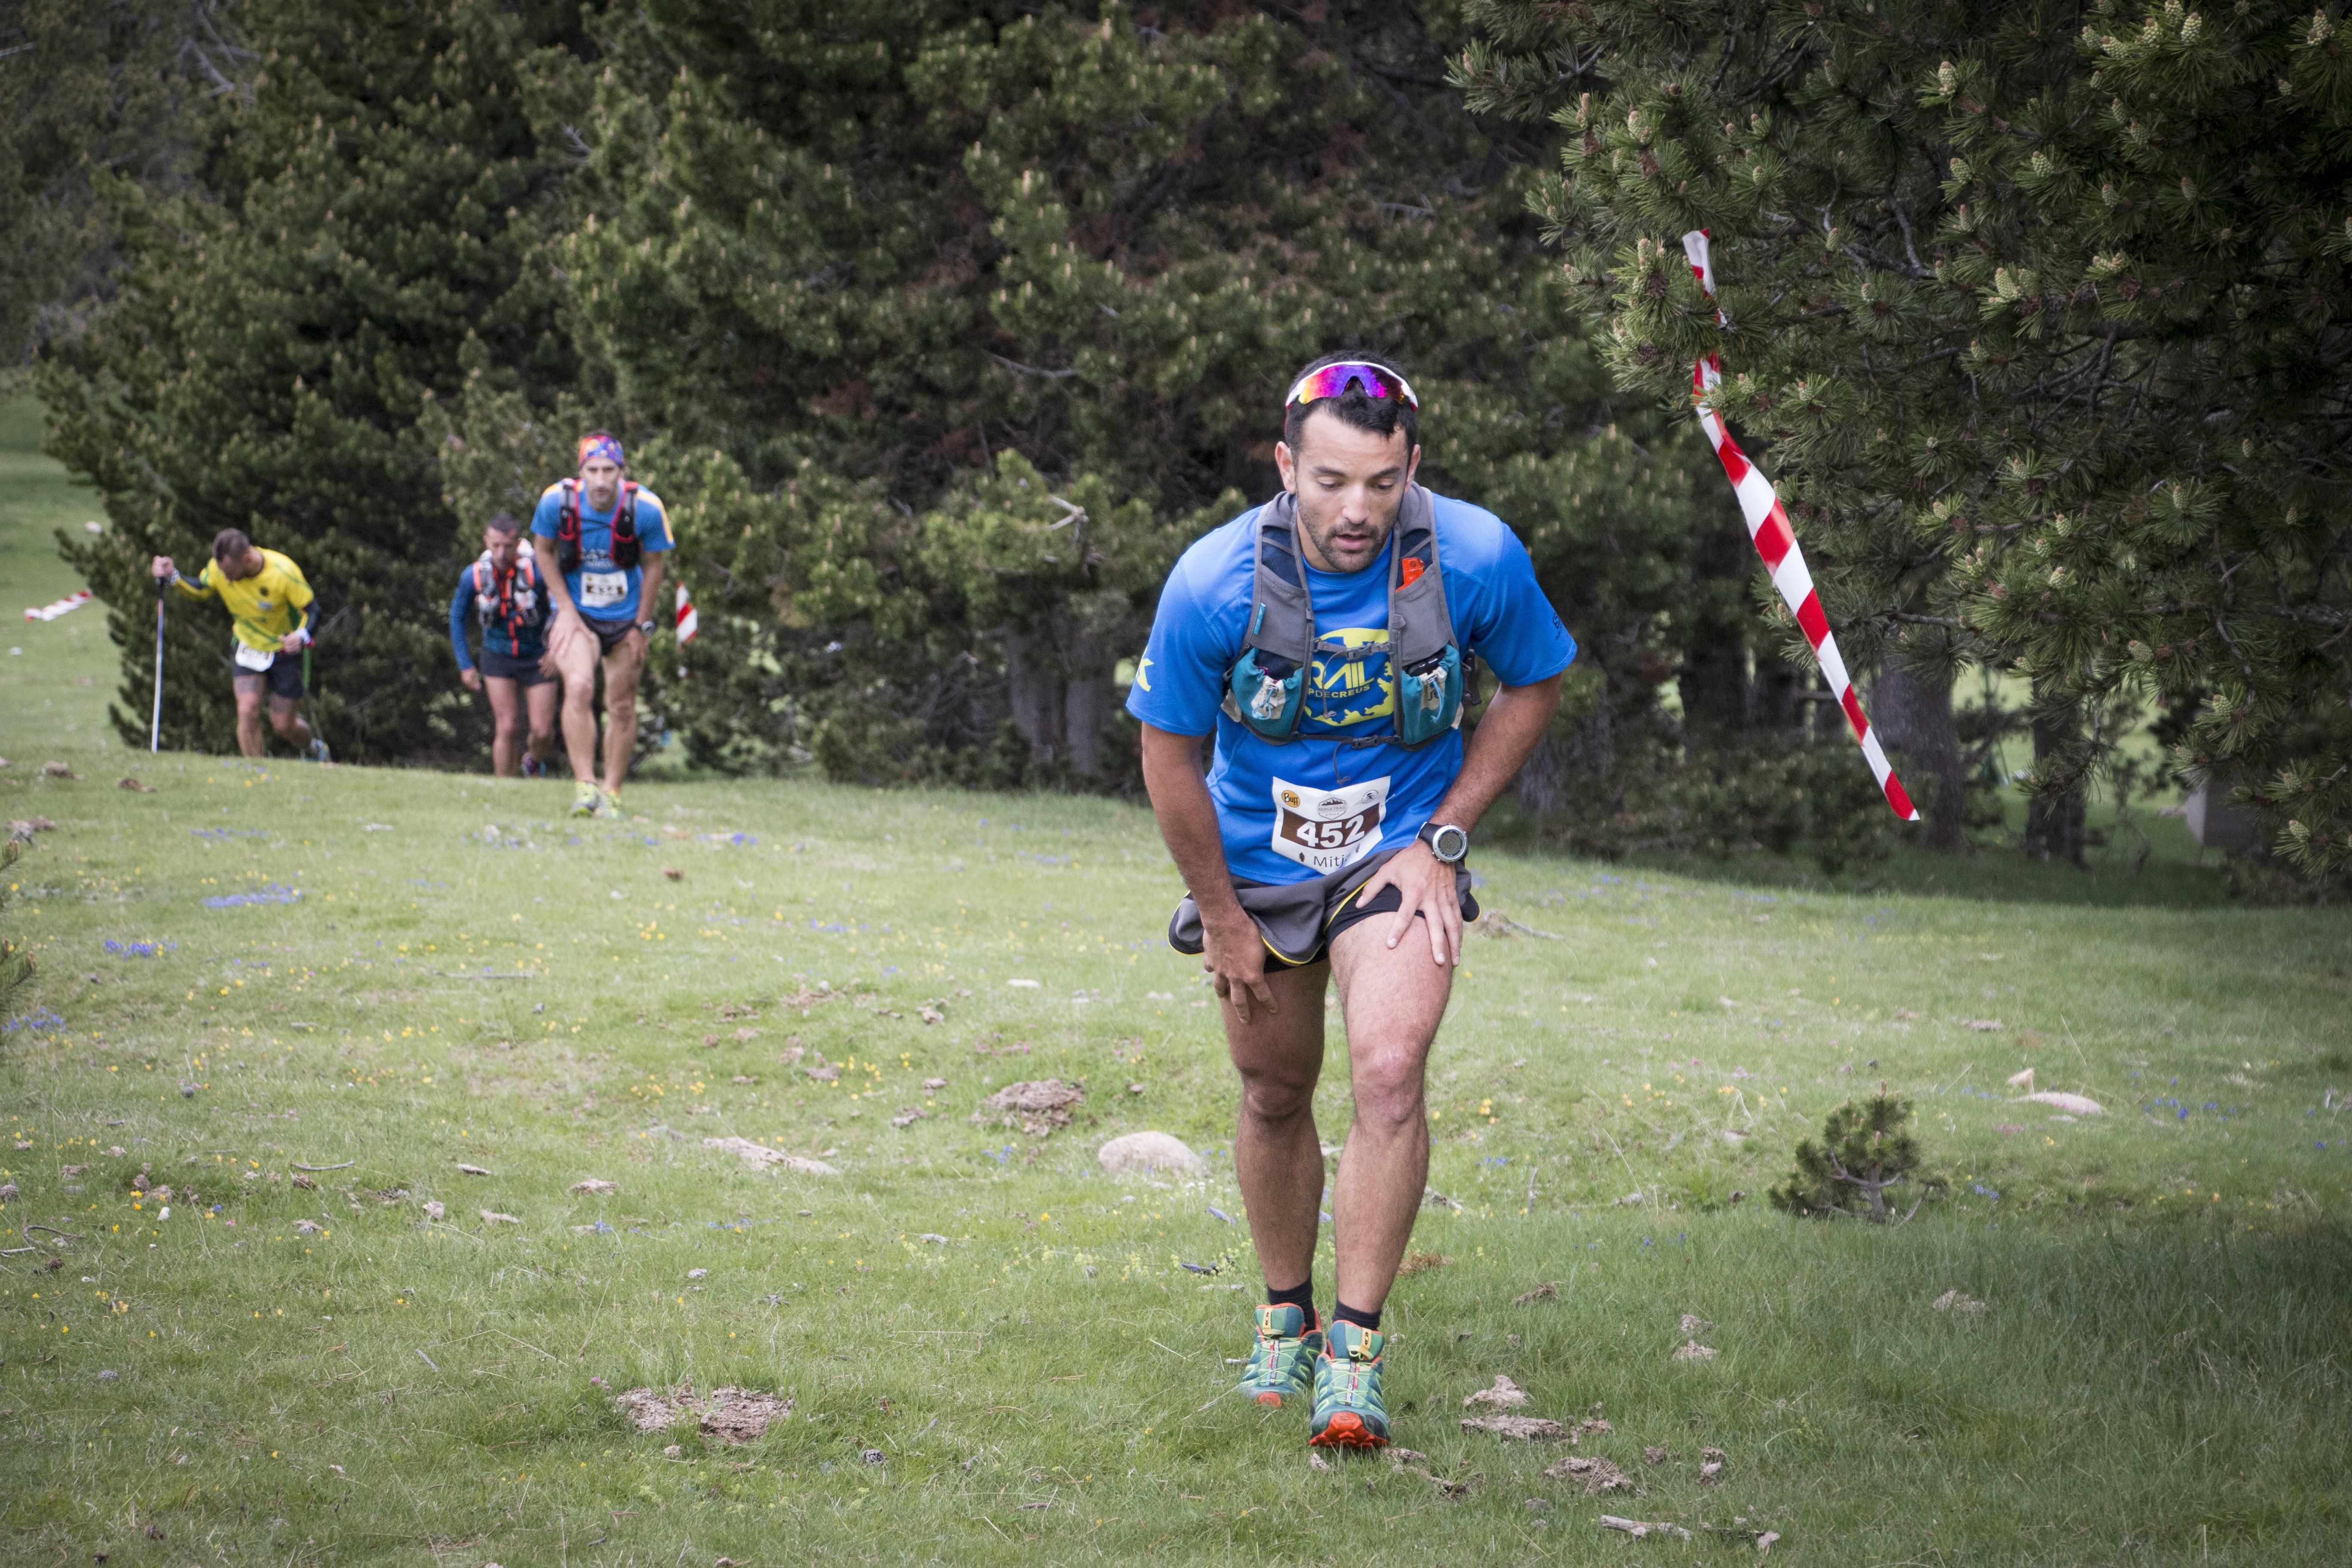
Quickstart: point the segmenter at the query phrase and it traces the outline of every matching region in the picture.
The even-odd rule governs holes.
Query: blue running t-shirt
[[[579,487],[581,552],[580,569],[564,574],[568,591],[583,616],[594,620],[635,623],[644,617],[640,605],[643,570],[635,565],[622,573],[614,567],[611,555],[612,524],[619,505],[599,512],[589,508],[584,487]],[[663,504],[651,490],[640,487],[636,494],[635,526],[642,552],[649,555],[672,549]],[[562,485],[559,482],[543,491],[533,514],[531,531],[536,538],[557,539],[562,507]]]
[[[1402,847],[1423,826],[1460,771],[1465,747],[1459,730],[1420,748],[1339,745],[1327,737],[1393,735],[1394,691],[1387,653],[1388,583],[1393,540],[1374,564],[1348,575],[1307,569],[1318,639],[1342,644],[1346,654],[1318,653],[1296,740],[1269,742],[1222,710],[1227,674],[1242,649],[1253,589],[1255,508],[1194,542],[1181,557],[1166,583],[1126,707],[1139,721],[1176,735],[1216,734],[1214,763],[1207,775],[1230,871],[1243,880],[1279,885],[1327,875],[1380,849]],[[1525,548],[1498,517],[1468,503],[1433,495],[1439,563],[1458,644],[1506,686],[1530,685],[1563,672],[1576,657],[1576,643],[1539,588]]]

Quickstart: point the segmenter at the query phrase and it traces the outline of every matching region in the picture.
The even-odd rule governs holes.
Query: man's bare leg
[[[554,754],[556,748],[557,716],[562,687],[560,681],[543,681],[521,689],[528,715],[528,752],[544,763]]]
[[[509,678],[484,677],[484,684],[494,716],[493,752],[494,775],[510,778],[518,773],[522,722],[515,679]]]
[[[311,731],[298,710],[295,700],[280,698],[272,695],[268,700],[270,721],[277,733],[299,752],[308,748],[313,738]],[[260,755],[257,749],[253,754]]]
[[[553,650],[562,686],[561,721],[566,752],[576,782],[593,785],[596,783],[597,727],[593,703],[598,644],[594,637],[583,629],[559,642]]]
[[[1275,1011],[1255,1005],[1244,1024],[1228,999],[1221,1005],[1230,1056],[1244,1082],[1234,1152],[1236,1175],[1264,1278],[1270,1289],[1291,1289],[1308,1281],[1318,1229],[1324,1168],[1311,1106],[1324,1053],[1324,992],[1329,967],[1320,962],[1306,968],[1270,973],[1265,978],[1276,999]]]
[[[1453,968],[1433,962],[1428,942],[1413,936],[1390,950],[1385,936],[1390,921],[1373,918],[1341,931],[1331,943],[1331,963],[1347,1026],[1355,1113],[1333,1189],[1338,1300],[1364,1312],[1378,1312],[1384,1304],[1406,1250],[1425,1188],[1430,1149],[1423,1082],[1426,1060],[1450,996]]]
[[[234,677],[234,691],[236,711],[236,735],[241,754],[251,760],[265,756],[266,747],[261,718],[265,688],[259,677]]]
[[[607,795],[618,796],[632,761],[638,729],[636,698],[647,640],[642,633],[633,630],[604,658],[605,718],[604,746],[604,788]]]

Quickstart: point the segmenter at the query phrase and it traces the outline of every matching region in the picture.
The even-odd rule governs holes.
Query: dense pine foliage
[[[1940,680],[1961,660],[2012,669],[2032,682],[2042,846],[2066,854],[2080,838],[2079,787],[2147,699],[2168,708],[2183,766],[2244,787],[2307,868],[2344,864],[2352,814],[2352,547],[2345,500],[2352,298],[2343,264],[2352,243],[2352,68],[2335,11],[2284,5],[1991,4],[1899,0],[1476,2],[1478,38],[1454,66],[1475,105],[1560,132],[1559,165],[1534,198],[1565,248],[1618,383],[1670,405],[1685,399],[1693,356],[1720,345],[1728,376],[1722,405],[1777,474],[1846,643],[1864,658]],[[1730,327],[1721,332],[1686,270],[1677,236],[1709,229]]]

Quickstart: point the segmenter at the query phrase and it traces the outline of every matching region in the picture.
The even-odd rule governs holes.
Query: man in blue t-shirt
[[[620,793],[632,758],[637,728],[636,696],[663,572],[662,555],[673,548],[662,503],[653,493],[624,479],[625,455],[619,440],[600,429],[579,440],[579,474],[548,488],[540,499],[531,522],[537,562],[555,610],[548,645],[564,685],[561,723],[576,784],[572,815],[620,817]],[[593,700],[600,655],[604,682],[605,720],[601,784],[596,771],[597,732]]]
[[[550,596],[537,572],[536,558],[520,551],[521,521],[502,510],[486,524],[483,553],[462,571],[449,605],[449,636],[463,683],[468,689],[488,692],[494,720],[493,763],[496,775],[541,777],[554,739],[557,690],[545,647]],[[479,623],[482,648],[478,668],[468,647],[468,620]]]
[[[1285,493],[1195,542],[1169,575],[1127,705],[1142,725],[1143,773],[1161,831],[1190,891],[1171,924],[1171,942],[1212,973],[1243,1092],[1234,1162],[1268,1295],[1241,1387],[1266,1405],[1312,1394],[1311,1444],[1371,1447],[1388,1443],[1379,1322],[1426,1186],[1425,1061],[1448,1000],[1465,918],[1477,916],[1464,863],[1469,832],[1518,770],[1549,723],[1577,647],[1538,585],[1525,548],[1494,514],[1418,488],[1418,402],[1404,378],[1384,365],[1336,356],[1309,365],[1290,390],[1276,458]],[[1337,987],[1346,1024],[1356,1114],[1332,1189],[1338,1300],[1328,1331],[1314,1308],[1311,1274],[1325,1171],[1311,1102],[1322,1064],[1326,985]],[[1472,654],[1493,671],[1500,686],[1465,746],[1458,719]],[[1214,729],[1214,761],[1202,778],[1200,741]]]

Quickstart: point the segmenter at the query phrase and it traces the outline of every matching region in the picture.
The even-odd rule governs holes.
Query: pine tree
[[[1830,1114],[1820,1142],[1801,1140],[1795,1152],[1795,1171],[1768,1194],[1774,1206],[1799,1215],[1862,1217],[1874,1223],[1888,1223],[1894,1216],[1885,1195],[1888,1188],[1911,1181],[1921,1164],[1921,1152],[1906,1125],[1914,1114],[1909,1101],[1882,1090],[1861,1105],[1849,1101]],[[1920,1178],[1921,1194],[1903,1217],[1906,1221],[1928,1194],[1945,1184],[1939,1178]]]
[[[2079,791],[2143,699],[2196,711],[2175,760],[2242,791],[2273,820],[2280,847],[2314,872],[2352,862],[2352,532],[2342,495],[2347,423],[2352,81],[2340,20],[2279,3],[2019,5],[1917,0],[1593,0],[1570,5],[1476,0],[1455,78],[1487,111],[1559,126],[1560,169],[1536,195],[1598,320],[1617,379],[1670,406],[1685,401],[1694,356],[1720,348],[1727,379],[1719,403],[1781,486],[1849,658],[1937,681],[1969,660],[2014,671],[2032,688],[2037,828],[2063,854],[2079,822]],[[1726,329],[1693,283],[1675,237],[1695,227],[1714,235]]]
[[[1678,663],[1670,610],[1690,554],[1685,453],[1659,458],[1647,411],[1618,412],[1526,204],[1525,148],[1469,121],[1439,77],[1454,40],[1405,7],[1319,5],[1284,17],[1215,5],[1045,7],[767,1],[727,10],[680,2],[649,6],[643,51],[668,68],[610,77],[580,129],[593,149],[579,200],[590,215],[562,251],[585,333],[680,523],[680,564],[703,609],[690,679],[667,691],[704,760],[755,767],[814,754],[836,776],[1116,780],[1132,773],[1132,731],[1117,745],[1116,668],[1139,648],[1160,581],[1184,542],[1274,489],[1271,449],[1286,376],[1337,346],[1399,357],[1424,400],[1431,481],[1493,505],[1529,537],[1560,606],[1595,657],[1587,713],[1611,709],[1630,749]],[[503,446],[518,411],[492,401],[451,414],[468,448]]]
[[[372,760],[477,748],[488,718],[457,687],[446,642],[446,605],[459,564],[478,550],[479,521],[447,505],[420,415],[432,397],[480,379],[550,389],[575,379],[579,363],[561,325],[562,289],[533,258],[559,218],[563,93],[584,39],[577,9],[562,4],[443,0],[390,8],[347,0],[247,0],[237,18],[244,44],[260,57],[251,96],[226,94],[201,127],[200,189],[179,196],[118,184],[112,191],[128,260],[121,297],[85,337],[53,348],[39,383],[55,421],[49,448],[101,489],[114,525],[96,542],[63,540],[63,550],[112,611],[112,631],[126,651],[117,727],[143,741],[152,679],[144,634],[152,597],[146,557],[167,552],[194,568],[219,528],[234,525],[300,563],[320,601],[316,703],[326,733],[344,757]],[[226,625],[203,607],[173,615],[166,668],[165,740],[174,746],[226,750],[234,743]]]
[[[38,344],[79,331],[112,294],[120,253],[107,192],[118,181],[168,195],[191,188],[194,133],[206,100],[241,91],[254,58],[236,38],[235,0],[119,0],[98,5],[83,0],[16,0],[0,24],[0,370],[25,366]]]

